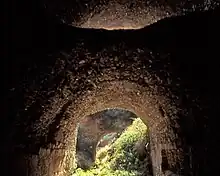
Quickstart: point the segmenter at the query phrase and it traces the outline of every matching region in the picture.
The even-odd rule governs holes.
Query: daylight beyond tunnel
[[[104,136],[110,133],[114,133],[115,132],[119,134],[129,126],[136,117],[137,119],[136,115],[128,111],[119,109],[111,109],[103,111],[102,111],[86,117],[78,124],[77,141],[76,146],[77,166],[84,169],[88,168],[94,163],[96,154],[96,149],[99,142]]]
[[[146,125],[133,113],[129,111],[115,108],[102,111],[86,117],[78,124],[78,130],[76,148],[76,167],[79,169],[75,169],[72,176],[91,175],[119,175],[137,176],[152,175],[152,168],[150,154],[148,129]]]

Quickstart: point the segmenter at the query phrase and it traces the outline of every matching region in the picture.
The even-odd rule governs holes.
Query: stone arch
[[[136,100],[142,93],[146,93],[146,100],[150,102],[148,108],[157,114],[161,114],[158,119],[145,116],[151,124],[158,124],[162,120],[162,124],[155,127],[156,134],[151,131],[152,150],[159,149],[161,145],[157,146],[158,142],[153,140],[168,139],[171,144],[174,151],[167,154],[171,159],[169,164],[174,168],[177,159],[181,159],[182,154],[175,154],[182,151],[181,141],[184,137],[188,137],[188,144],[193,146],[193,173],[210,173],[219,168],[213,161],[214,156],[212,152],[218,145],[212,138],[218,139],[214,130],[218,129],[215,125],[217,121],[214,114],[219,109],[214,100],[218,101],[218,96],[214,93],[218,86],[213,84],[210,78],[217,78],[218,63],[212,62],[216,57],[208,54],[217,52],[214,46],[215,36],[217,27],[211,18],[195,18],[191,16],[170,19],[154,25],[149,28],[138,31],[119,31],[111,33],[87,30],[88,34],[82,29],[78,34],[76,29],[69,29],[65,39],[60,33],[60,40],[65,41],[70,49],[65,53],[60,50],[50,55],[33,56],[32,52],[15,55],[14,59],[23,58],[20,56],[25,56],[23,61],[31,61],[30,65],[33,75],[29,75],[29,68],[25,69],[25,74],[21,76],[19,81],[14,82],[13,87],[9,86],[10,90],[6,91],[15,102],[9,102],[5,109],[7,113],[4,117],[6,129],[2,136],[6,144],[3,148],[7,156],[3,159],[11,160],[6,165],[7,172],[20,170],[24,168],[28,168],[24,175],[66,175],[73,161],[74,143],[74,130],[79,119],[89,113],[97,112],[106,106],[119,106],[133,110],[140,114],[144,114],[143,99]],[[116,96],[122,82],[114,90],[115,82],[124,80],[137,84],[141,91],[135,94],[131,92],[124,103],[114,101],[111,95],[106,96],[104,90],[111,90]],[[177,120],[179,120],[178,113],[182,114],[181,119],[186,132],[180,137]],[[104,72],[103,67],[109,72],[110,78],[102,80]],[[175,106],[179,102],[183,110],[187,111],[186,116]],[[98,99],[103,100],[103,102],[88,100],[96,94]],[[204,28],[204,23],[210,24],[210,30],[206,31],[209,26]],[[84,108],[86,100],[91,108]],[[21,65],[15,74],[27,65]],[[191,42],[187,39],[194,38],[194,34],[197,38]],[[85,67],[78,67],[83,63],[88,63]],[[23,76],[27,76],[27,81],[23,83]],[[101,35],[103,39],[97,42],[97,38]],[[168,117],[167,125],[162,119]],[[48,140],[48,130],[51,137],[52,141]],[[102,61],[105,56],[107,60],[103,65]],[[133,90],[130,82],[127,88]],[[141,86],[141,82],[145,82],[145,86]],[[172,87],[173,94],[168,91]],[[68,34],[74,34],[72,39]],[[96,70],[102,69],[101,74]],[[114,39],[109,42],[105,39]],[[55,126],[58,130],[53,132]],[[30,166],[25,166],[27,161]],[[10,75],[10,69],[6,74]],[[107,85],[111,81],[113,85]],[[93,69],[95,73],[90,74]],[[44,72],[43,76],[38,74]],[[22,91],[24,97],[20,96]],[[205,34],[205,38],[200,37]],[[85,45],[80,42],[85,41]],[[162,131],[166,129],[168,133]],[[21,167],[16,164],[21,163]],[[208,63],[207,58],[211,59]],[[207,84],[203,85],[205,80]],[[207,72],[203,71],[208,68]],[[191,130],[193,126],[195,130]]]
[[[133,82],[125,81],[110,81],[99,84],[97,89],[86,94],[78,100],[78,103],[75,103],[69,106],[69,109],[67,110],[68,114],[73,114],[75,115],[60,123],[60,128],[56,135],[56,141],[61,141],[59,148],[63,148],[60,155],[62,159],[58,162],[66,165],[60,165],[60,167],[52,167],[57,169],[56,174],[61,175],[63,171],[68,170],[72,167],[74,167],[72,163],[75,162],[74,154],[75,150],[76,140],[76,124],[84,117],[92,113],[95,113],[103,110],[107,108],[122,108],[133,112],[142,118],[143,122],[145,122],[149,127],[151,144],[151,153],[152,163],[154,167],[154,174],[162,174],[161,170],[162,158],[160,153],[161,149],[161,144],[168,144],[173,147],[175,152],[171,153],[167,158],[174,163],[169,163],[170,169],[178,169],[179,165],[181,165],[182,161],[183,154],[181,149],[181,145],[178,143],[180,139],[176,133],[175,136],[170,124],[170,120],[167,116],[163,116],[160,110],[162,103],[165,109],[169,100],[165,97],[160,96],[156,95],[153,95],[148,91],[139,85]],[[53,164],[53,157],[49,156],[45,157],[46,161]],[[37,169],[38,171],[41,169]]]

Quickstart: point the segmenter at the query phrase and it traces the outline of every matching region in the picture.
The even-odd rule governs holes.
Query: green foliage
[[[101,149],[97,152],[96,162],[92,168],[86,171],[79,169],[75,170],[75,171],[72,176],[138,176],[142,175],[141,165],[145,164],[139,158],[137,153],[134,149],[135,144],[139,141],[144,140],[142,141],[147,141],[147,129],[146,125],[142,122],[142,120],[138,118],[134,121],[132,125],[128,127],[116,141],[112,144],[108,145]]]

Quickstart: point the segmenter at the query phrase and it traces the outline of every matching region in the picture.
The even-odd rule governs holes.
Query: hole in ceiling
[[[116,108],[114,109],[108,109],[88,116],[83,119],[78,125],[78,129],[76,147],[76,160],[77,168],[74,172],[74,175],[79,176],[84,174],[91,175],[91,174],[120,175],[127,174],[128,176],[133,175],[142,175],[148,173],[148,175],[152,175],[150,155],[148,128],[142,121],[139,117],[138,117],[132,112],[125,110]]]

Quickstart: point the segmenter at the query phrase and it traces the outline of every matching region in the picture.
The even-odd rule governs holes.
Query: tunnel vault
[[[93,28],[116,29],[135,29],[142,28],[146,26],[156,22],[167,17],[183,14],[199,10],[201,11],[214,8],[220,3],[218,1],[210,0],[211,1],[203,0],[191,0],[190,2],[185,0],[166,0],[168,1],[160,0],[154,0],[156,1],[148,0],[81,0],[83,1],[75,0],[67,0],[60,2],[57,0],[44,0],[44,4],[46,12],[51,16],[55,16],[61,21],[66,24],[86,28]]]
[[[215,44],[219,35],[218,28],[216,22],[219,18],[219,14],[212,11],[200,14],[196,13],[189,16],[166,19],[142,29],[138,30],[113,31],[80,29],[64,25],[54,25],[49,28],[52,32],[46,32],[48,26],[38,25],[35,30],[37,35],[33,37],[33,50],[30,50],[30,39],[20,41],[18,37],[7,66],[6,74],[11,82],[7,84],[6,97],[3,103],[3,131],[2,135],[3,141],[3,164],[6,175],[55,176],[53,175],[66,176],[74,166],[75,159],[76,125],[82,118],[107,108],[122,108],[137,114],[149,127],[151,155],[154,175],[162,175],[161,166],[163,162],[161,158],[166,157],[168,169],[180,175],[199,175],[203,174],[212,175],[219,167],[214,160],[216,156],[212,151],[218,151],[217,140],[211,139],[218,139],[218,128],[216,124],[219,111],[219,88],[210,78],[218,80],[219,63],[215,61],[214,53],[219,54]],[[42,31],[38,31],[39,27]]]
[[[43,173],[51,175],[58,175],[67,174],[74,165],[74,154],[76,142],[76,124],[79,123],[82,118],[89,115],[106,109],[107,108],[122,108],[136,113],[144,122],[148,124],[151,138],[151,155],[155,174],[161,174],[160,168],[162,163],[160,151],[158,154],[158,150],[161,150],[161,146],[165,146],[164,150],[170,150],[169,146],[173,152],[167,155],[168,160],[172,162],[167,169],[174,170],[179,172],[178,167],[182,165],[183,159],[183,150],[181,145],[181,141],[178,136],[178,134],[174,134],[169,117],[167,116],[171,116],[174,118],[171,122],[175,123],[176,109],[169,102],[166,97],[154,95],[148,90],[134,83],[126,81],[112,81],[100,84],[92,91],[86,94],[68,107],[66,117],[60,121],[59,128],[55,135],[55,141],[60,144],[52,144],[50,148],[46,149],[42,149],[38,156],[38,161],[33,160],[32,162],[38,162],[38,166],[32,174],[39,175]],[[160,108],[163,108],[167,110],[166,115],[160,113]],[[168,111],[173,113],[169,115]]]

